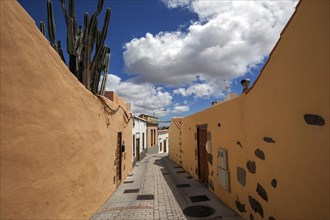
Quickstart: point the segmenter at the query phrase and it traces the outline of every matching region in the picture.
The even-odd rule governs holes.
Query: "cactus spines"
[[[105,0],[98,0],[98,4],[96,10],[91,17],[86,11],[84,14],[84,26],[78,26],[75,11],[74,0],[68,0],[68,10],[66,7],[66,0],[60,0],[63,13],[65,18],[67,29],[67,52],[69,55],[69,70],[77,77],[79,81],[83,83],[87,89],[91,90],[95,94],[99,94],[104,95],[110,60],[110,49],[108,46],[104,45],[108,30],[111,12],[110,8],[107,8],[102,29],[98,30],[98,15],[101,13]],[[58,41],[58,45],[56,45],[55,26],[52,2],[48,0],[47,4],[48,26],[49,39],[51,44],[59,54],[62,60],[65,62],[60,40]],[[42,31],[41,25],[40,30]]]
[[[44,36],[46,36],[45,29],[45,25],[43,21],[41,21],[40,24],[39,29],[40,27],[40,30]]]

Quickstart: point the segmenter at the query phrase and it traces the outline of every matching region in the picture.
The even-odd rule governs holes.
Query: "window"
[[[160,143],[160,151],[162,151],[162,143]]]
[[[133,158],[135,158],[135,135],[133,135]]]

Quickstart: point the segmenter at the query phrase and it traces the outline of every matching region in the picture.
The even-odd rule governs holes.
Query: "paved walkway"
[[[237,214],[223,203],[207,189],[204,185],[193,179],[186,173],[179,166],[168,159],[167,154],[160,154],[156,155],[150,155],[145,158],[136,165],[130,174],[109,199],[97,212],[91,219],[96,220],[120,219],[125,220],[132,219],[136,220],[141,219],[158,219],[162,220],[171,219],[207,219],[242,220]],[[203,205],[214,209],[214,213],[206,217],[190,217],[182,212],[188,206]],[[193,212],[197,212],[197,214],[203,214],[203,211],[193,208]],[[197,202],[195,200],[208,200]]]

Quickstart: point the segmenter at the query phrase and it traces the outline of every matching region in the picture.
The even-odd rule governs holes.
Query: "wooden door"
[[[198,144],[198,165],[199,175],[199,179],[206,184],[208,184],[208,168],[207,153],[206,149],[207,135],[207,127],[205,126],[199,126],[201,127],[197,127],[197,132],[198,140],[197,138]]]
[[[139,147],[140,143],[140,138],[137,138],[136,141],[136,155],[137,161],[140,161],[139,155],[140,157],[140,145]]]
[[[121,150],[122,146],[122,133],[120,132],[118,132],[117,137],[117,141],[116,158],[116,174],[117,182],[118,184],[121,180],[122,178],[122,156],[121,158],[122,152],[121,154],[122,148]]]
[[[164,139],[164,153],[168,152],[167,151],[166,139],[165,141]]]

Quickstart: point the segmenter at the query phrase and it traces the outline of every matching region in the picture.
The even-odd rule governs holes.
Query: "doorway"
[[[208,164],[206,147],[207,137],[207,125],[197,126],[197,132],[198,152],[198,163],[199,179],[204,183],[207,185],[208,183],[208,175],[209,177],[208,170]]]
[[[122,152],[122,133],[120,132],[118,132],[117,137],[117,141],[116,158],[116,174],[117,184],[119,184],[121,182],[122,178],[122,156],[121,158]]]
[[[136,141],[136,155],[137,161],[140,161],[140,145],[139,147],[140,143],[140,138],[137,138]]]
[[[164,153],[168,152],[167,151],[167,147],[166,142],[167,144],[166,140],[162,141],[164,142]]]

